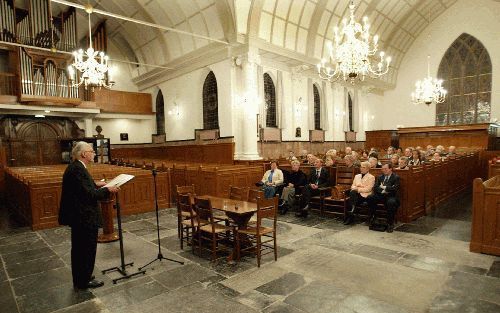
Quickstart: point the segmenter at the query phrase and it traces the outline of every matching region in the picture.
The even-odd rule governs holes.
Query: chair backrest
[[[247,200],[248,202],[257,203],[257,198],[264,198],[264,196],[263,191],[260,190],[250,189],[248,193],[248,198]]]
[[[336,184],[339,185],[347,185],[350,187],[352,184],[354,177],[356,173],[356,169],[353,167],[342,167],[338,166],[336,172]]]
[[[207,221],[214,226],[214,221],[212,207],[211,202],[209,199],[205,199],[196,197],[194,199],[194,203],[193,207],[196,214],[196,217],[199,223],[200,222]]]
[[[179,212],[184,212],[189,213],[190,220],[191,222],[191,226],[194,227],[194,223],[196,219],[196,216],[193,210],[193,206],[192,201],[191,194],[183,194],[179,196],[177,204]]]
[[[183,204],[192,205],[192,198],[196,196],[195,194],[188,193],[178,194],[177,202],[180,204]]]
[[[229,193],[229,198],[233,200],[246,201],[247,201],[248,197],[249,188],[247,187],[238,187],[230,186]]]
[[[186,194],[188,193],[195,194],[195,188],[194,183],[193,185],[181,186],[176,185],[176,193],[177,195]]]
[[[273,220],[273,229],[276,229],[277,215],[278,202],[278,198],[276,195],[275,197],[268,199],[261,197],[257,197],[257,233],[259,233],[260,228],[262,224],[262,219],[269,219]]]

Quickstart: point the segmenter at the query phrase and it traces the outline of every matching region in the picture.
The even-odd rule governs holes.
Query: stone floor
[[[79,312],[83,313],[104,312],[322,312],[384,312],[500,312],[500,258],[469,252],[471,201],[470,193],[441,205],[433,214],[408,224],[399,225],[394,233],[372,232],[362,225],[344,226],[339,220],[311,216],[305,220],[296,218],[291,214],[279,217],[278,230],[279,257],[276,263],[268,255],[261,269],[257,268],[255,259],[247,258],[238,264],[229,264],[223,261],[213,264],[204,258],[193,255],[189,249],[180,250],[176,233],[176,217],[173,209],[161,210],[161,245],[165,257],[185,261],[185,266],[168,261],[158,262],[149,267],[146,274],[114,285],[111,280],[118,276],[114,272],[103,276],[99,271],[119,264],[118,243],[100,244],[98,248],[95,275],[105,281],[105,286],[96,290],[75,292],[71,285],[69,229],[63,227],[35,232],[12,223],[5,209],[0,209],[0,312]],[[125,217],[124,236],[126,260],[140,266],[155,258],[158,252],[154,213]]]

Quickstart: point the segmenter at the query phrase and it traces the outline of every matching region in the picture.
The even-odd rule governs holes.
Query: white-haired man
[[[98,229],[102,223],[102,218],[99,206],[98,201],[108,198],[109,194],[118,192],[119,187],[103,187],[105,182],[94,182],[86,167],[94,160],[95,152],[90,144],[81,141],[76,144],[72,150],[73,162],[66,169],[63,176],[62,189],[59,216],[59,224],[63,225],[67,225],[71,227],[71,263],[73,280],[73,284],[76,289],[96,288],[101,287],[104,283],[93,278],[92,273],[94,268],[97,243]]]

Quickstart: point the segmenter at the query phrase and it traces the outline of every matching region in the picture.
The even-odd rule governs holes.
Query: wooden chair
[[[182,225],[181,227],[182,220],[190,218],[190,215],[184,212],[184,213],[180,210],[178,200],[179,200],[179,196],[182,195],[188,194],[195,195],[195,188],[194,183],[193,185],[183,186],[179,186],[177,185],[175,186],[176,190],[176,202],[177,206],[178,226],[178,236],[180,239],[181,235],[181,231]]]
[[[276,240],[278,197],[270,199],[266,199],[259,197],[257,199],[257,223],[245,229],[238,229],[236,232],[236,247],[238,262],[240,259],[242,252],[249,251],[256,254],[258,267],[260,267],[261,261],[261,257],[274,251],[274,259],[277,260],[277,247]],[[268,219],[272,221],[272,227],[265,227],[262,222],[264,219]],[[241,247],[242,242],[248,245],[244,248]],[[262,254],[263,251],[269,251],[263,254]]]
[[[201,257],[203,248],[211,251],[211,261],[215,261],[217,257],[217,252],[224,250],[231,250],[235,247],[228,247],[227,245],[229,242],[234,244],[234,227],[219,224],[220,221],[214,217],[213,210],[209,199],[205,199],[194,197],[194,209],[196,213],[195,219],[198,225],[196,235],[193,235],[193,245],[195,240],[198,245],[198,250]],[[203,247],[204,242],[210,242],[210,249]]]
[[[248,187],[238,187],[230,186],[229,193],[229,198],[233,200],[246,201],[247,201],[248,197],[249,189]]]
[[[346,195],[346,191],[345,187],[339,186],[331,187],[331,195],[323,198],[322,205],[322,213],[333,214],[340,214],[344,216],[346,215],[349,197]]]
[[[197,231],[200,225],[206,225],[208,221],[202,221],[196,218],[196,215],[193,209],[192,199],[192,195],[190,193],[179,195],[178,200],[178,206],[183,216],[189,216],[189,218],[185,218],[181,221],[180,246],[183,250],[184,241],[191,245],[194,252],[194,246],[192,243],[192,237]]]
[[[248,193],[248,198],[247,200],[248,202],[257,203],[257,198],[264,198],[264,196],[263,191],[260,190],[250,189]]]

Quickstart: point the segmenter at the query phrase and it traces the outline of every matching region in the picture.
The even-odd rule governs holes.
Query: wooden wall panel
[[[399,146],[399,140],[398,135],[396,130],[376,130],[374,131],[366,131],[365,134],[366,134],[365,149],[369,149],[373,147],[378,148],[380,152],[387,149],[387,147],[392,146],[396,147]]]
[[[439,145],[448,146],[453,145],[459,148],[476,149],[481,149],[485,150],[492,147],[494,138],[490,128],[490,124],[474,124],[470,125],[444,126],[425,127],[403,128],[398,129],[399,141],[399,145],[402,147],[413,147],[420,146],[424,147],[430,144],[434,146]]]
[[[103,112],[137,114],[153,114],[152,107],[152,99],[151,94],[145,93],[129,92],[104,89],[96,90],[92,94],[92,101],[96,102],[98,108],[100,108]]]

